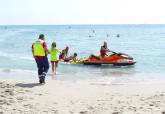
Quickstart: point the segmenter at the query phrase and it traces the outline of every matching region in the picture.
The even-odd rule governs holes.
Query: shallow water
[[[60,64],[58,68],[58,79],[62,80],[75,81],[88,80],[96,82],[101,81],[105,83],[112,82],[117,83],[148,82],[152,79],[151,78],[159,82],[164,79],[165,67],[165,51],[164,53],[165,45],[164,46],[165,38],[165,25],[74,25],[68,26],[62,25],[64,26],[0,26],[0,59],[0,68],[2,72],[7,71],[20,70],[24,72],[29,71],[36,73],[36,65],[34,60],[31,54],[31,45],[38,37],[39,33],[44,33],[49,47],[53,41],[57,42],[57,46],[62,49],[66,46],[70,46],[70,53],[78,52],[78,57],[84,57],[88,56],[93,53],[98,53],[100,46],[103,42],[107,40],[109,48],[117,52],[122,52],[131,55],[137,62],[135,66],[127,67],[115,67],[107,65],[103,66],[94,66],[72,65]],[[149,74],[153,74],[153,73],[158,76],[153,77],[145,75]],[[121,34],[118,39],[117,34]],[[138,75],[142,73],[144,75]]]

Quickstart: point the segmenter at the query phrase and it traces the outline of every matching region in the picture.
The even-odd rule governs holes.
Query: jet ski
[[[90,57],[85,61],[83,61],[83,64],[86,65],[95,65],[110,64],[116,66],[125,66],[134,65],[136,63],[132,57],[126,54],[122,53],[111,52],[113,53],[109,55],[103,59],[102,59],[98,56],[93,55]]]
[[[100,55],[92,55],[88,58],[83,58],[76,61],[72,61],[69,63],[73,64],[77,64],[92,65],[101,65],[108,64],[116,66],[127,66],[134,65],[136,63],[132,57],[126,54],[122,53],[120,53],[112,52],[112,53],[108,55],[108,56],[103,59],[100,58]]]

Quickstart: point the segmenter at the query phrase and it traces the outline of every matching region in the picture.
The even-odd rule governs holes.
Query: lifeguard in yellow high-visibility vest
[[[59,57],[60,53],[60,50],[56,48],[56,44],[54,41],[51,46],[51,48],[49,52],[50,52],[51,58],[52,69],[53,75],[56,75],[56,70],[58,66]]]
[[[45,83],[45,78],[49,68],[49,64],[47,56],[48,52],[47,46],[45,40],[45,38],[43,34],[40,34],[39,37],[39,39],[35,42],[32,44],[32,53],[34,57],[37,64],[38,72],[39,79],[39,83]]]

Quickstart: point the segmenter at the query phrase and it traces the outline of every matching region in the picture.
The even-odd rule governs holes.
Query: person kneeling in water
[[[64,62],[75,61],[77,60],[77,53],[74,53],[73,55],[64,59]]]
[[[64,49],[63,49],[59,56],[60,61],[61,60],[66,60],[64,59],[68,57],[69,46],[68,48],[68,46]]]

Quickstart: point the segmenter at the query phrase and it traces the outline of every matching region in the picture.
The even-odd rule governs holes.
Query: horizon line
[[[93,26],[98,25],[165,25],[165,23],[160,24],[159,22],[159,24],[153,23],[139,23],[141,24],[133,23],[128,23],[126,24],[26,24],[28,25],[24,24],[0,24],[0,26],[71,26],[82,25],[86,26],[91,25]]]

